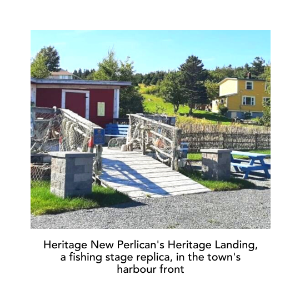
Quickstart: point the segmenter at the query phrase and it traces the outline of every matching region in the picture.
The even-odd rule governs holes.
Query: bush
[[[159,93],[159,86],[157,85],[153,85],[149,86],[144,86],[140,87],[140,93],[145,94],[150,94],[154,95]]]
[[[219,113],[224,116],[224,114],[225,116],[228,110],[228,108],[223,104],[219,104],[218,107]]]
[[[251,113],[249,112],[245,112],[244,115],[244,119],[251,119]]]

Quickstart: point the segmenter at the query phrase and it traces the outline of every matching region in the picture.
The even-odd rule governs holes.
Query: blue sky
[[[42,47],[50,45],[54,46],[57,50],[60,56],[60,67],[72,72],[76,69],[97,69],[97,65],[107,54],[108,50],[114,49],[117,59],[125,60],[128,55],[134,62],[134,67],[136,72],[143,73],[160,70],[173,70],[178,68],[186,59],[190,55],[195,55],[203,61],[205,69],[213,69],[217,66],[221,67],[225,65],[240,66],[253,61],[256,56],[264,58],[267,63],[271,61],[270,56],[270,30],[264,30],[184,30],[180,31],[176,30],[158,30],[148,31],[128,30],[124,31],[110,30],[80,30],[76,31],[54,30],[33,30],[31,33],[31,57],[34,57]]]

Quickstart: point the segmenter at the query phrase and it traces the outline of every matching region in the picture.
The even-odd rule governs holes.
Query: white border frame
[[[89,116],[90,98],[90,91],[82,90],[70,90],[62,89],[62,95],[61,104],[61,108],[65,109],[66,94],[67,92],[74,93],[85,93],[86,95],[85,115],[85,117],[88,121],[89,120]]]
[[[242,98],[242,106],[255,106],[256,104],[256,100],[255,96],[251,96],[243,95]],[[253,104],[248,105],[250,104],[243,104],[243,101],[244,97],[249,97],[254,99],[254,104],[252,105]]]
[[[268,96],[270,97],[262,97],[262,103],[264,106],[265,99],[270,99],[272,97]]]
[[[245,89],[248,90],[254,90],[254,82],[253,81],[247,80],[245,83]],[[247,84],[248,82],[252,84],[252,89],[247,89]]]
[[[113,107],[113,118],[119,118],[119,103],[120,89],[114,89]]]

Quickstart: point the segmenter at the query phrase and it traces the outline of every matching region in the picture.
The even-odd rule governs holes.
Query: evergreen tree
[[[250,64],[252,65],[250,69],[253,76],[253,77],[260,78],[261,78],[262,75],[263,77],[265,65],[265,60],[263,58],[259,57],[255,57],[254,61]]]
[[[134,76],[133,81],[133,85],[137,86],[137,85],[142,83],[143,81],[143,74],[139,73],[136,73]]]
[[[107,57],[103,59],[103,61],[99,63],[98,64],[98,70],[94,73],[94,78],[100,80],[112,80],[110,81],[118,80],[119,74],[119,64],[117,60],[115,58],[115,52],[112,50],[110,50]]]
[[[77,70],[74,70],[73,75],[73,79],[77,80],[80,79],[78,74]]]
[[[60,70],[60,65],[59,67],[60,62],[60,58],[56,49],[52,46],[47,46],[49,47],[43,47],[40,51],[39,53],[43,55],[46,59],[46,65],[49,71],[51,72]]]
[[[31,77],[36,78],[46,78],[50,76],[50,73],[48,69],[46,64],[47,60],[45,56],[43,54],[39,53],[38,53],[35,58],[31,64]]]
[[[81,68],[79,68],[78,73],[78,78],[79,76],[82,80],[83,74]]]
[[[173,104],[174,112],[175,114],[178,110],[180,104],[184,104],[185,100],[183,90],[181,84],[181,76],[180,72],[170,72],[165,76],[163,81],[161,81],[160,88],[161,94],[164,99],[164,101]]]
[[[207,78],[208,74],[207,70],[204,69],[204,65],[201,60],[197,57],[192,55],[188,57],[185,63],[180,66],[180,70],[182,74],[182,85],[184,94],[190,109],[189,115],[192,115],[192,110],[195,104],[200,103],[205,104],[203,103],[208,103],[206,88],[204,85],[204,82]]]
[[[134,77],[134,69],[133,62],[129,61],[129,56],[124,62],[120,61],[120,62],[115,58],[115,54],[113,51],[109,51],[108,56],[101,61],[98,65],[98,70],[94,74],[94,80],[106,80],[133,81]],[[122,89],[120,96],[120,117],[124,117],[130,113],[138,113],[143,112],[143,108],[142,104],[143,98],[138,92],[136,87],[132,86]]]

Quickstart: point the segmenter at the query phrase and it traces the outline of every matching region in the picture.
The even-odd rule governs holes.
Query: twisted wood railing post
[[[142,128],[141,134],[142,136],[142,154],[145,155],[146,153],[146,148],[145,137],[146,121],[144,120],[141,122],[143,123]]]
[[[180,144],[181,138],[181,129],[175,128],[174,127],[174,131],[173,144],[173,150],[172,165],[171,163],[172,170],[174,170],[178,171],[178,153],[179,153],[178,149]]]
[[[130,114],[129,115],[129,126],[127,140],[128,147],[128,151],[133,151],[133,144],[131,143],[132,135],[132,118]]]

